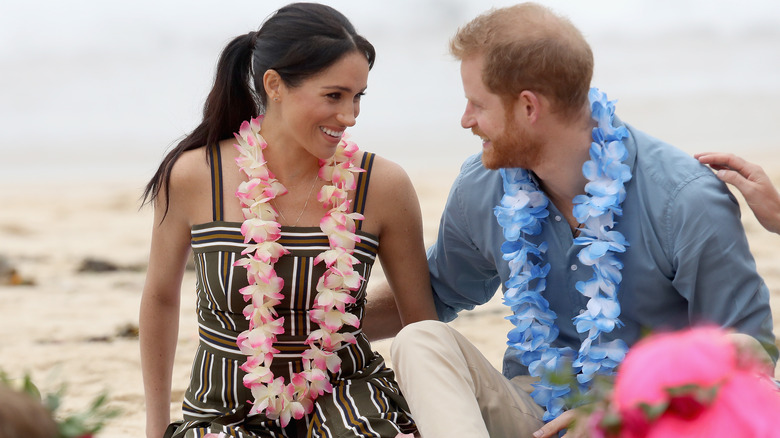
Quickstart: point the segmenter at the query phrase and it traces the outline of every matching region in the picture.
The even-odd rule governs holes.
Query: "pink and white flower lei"
[[[358,317],[345,311],[345,306],[357,302],[350,292],[359,289],[363,279],[353,268],[359,261],[352,255],[359,238],[355,233],[355,221],[364,219],[360,213],[350,213],[348,191],[356,189],[356,173],[364,171],[353,164],[358,146],[342,137],[334,156],[327,160],[320,160],[319,178],[331,183],[322,187],[317,197],[327,211],[320,222],[320,228],[328,236],[330,248],[317,256],[313,263],[325,262],[327,269],[318,282],[314,306],[309,312],[309,320],[320,328],[311,332],[305,342],[310,347],[302,354],[303,371],[293,374],[289,383],[282,377],[275,377],[271,371],[271,364],[277,351],[274,347],[278,335],[282,334],[284,318],[277,315],[274,307],[281,302],[284,280],[275,274],[274,264],[282,256],[289,253],[278,241],[281,236],[281,225],[276,220],[278,213],[271,204],[272,199],[287,193],[287,189],[277,180],[267,167],[262,151],[268,146],[260,134],[261,116],[242,123],[237,138],[240,155],[235,161],[249,179],[241,184],[236,193],[241,203],[245,220],[240,228],[246,243],[252,243],[241,253],[246,256],[234,264],[246,268],[249,285],[239,290],[248,304],[242,312],[249,321],[249,328],[237,337],[238,348],[249,357],[241,367],[246,373],[242,383],[251,390],[254,399],[250,415],[263,413],[271,419],[279,419],[284,428],[292,418],[299,419],[313,410],[313,401],[319,396],[333,391],[328,372],[337,373],[342,363],[336,352],[344,344],[357,342],[352,334],[339,332],[345,324],[358,328],[360,324]]]

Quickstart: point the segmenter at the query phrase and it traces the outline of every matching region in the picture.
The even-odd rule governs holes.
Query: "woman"
[[[416,429],[392,375],[360,329],[368,277],[377,254],[394,290],[404,324],[435,317],[422,239],[421,215],[415,192],[406,174],[395,164],[359,149],[342,137],[346,128],[354,125],[375,54],[373,46],[356,32],[345,16],[327,6],[298,2],[280,9],[256,31],[236,38],[227,45],[219,60],[215,82],[205,104],[203,122],[168,154],[145,190],[145,198],[153,201],[155,214],[149,267],[141,305],[141,349],[147,411],[147,437],[161,437],[169,422],[171,372],[177,337],[181,281],[189,251],[193,250],[197,273],[197,307],[200,341],[183,405],[184,421],[167,429],[175,437],[222,433],[228,436],[395,436]]]

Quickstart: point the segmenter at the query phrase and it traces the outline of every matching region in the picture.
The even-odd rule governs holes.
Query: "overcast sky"
[[[130,2],[87,0],[50,1],[3,0],[0,6],[0,147],[2,175],[26,174],[25,166],[33,162],[77,166],[139,164],[144,172],[156,164],[166,147],[197,124],[218,53],[230,38],[258,27],[264,18],[287,1],[137,0]],[[550,0],[541,2],[570,17],[592,43],[597,61],[594,84],[623,101],[646,104],[660,98],[679,99],[720,93],[724,95],[780,97],[780,2],[773,0]],[[457,65],[446,53],[446,42],[458,26],[491,7],[515,3],[507,1],[423,0],[370,1],[364,0],[324,1],[343,12],[377,48],[378,61],[371,75],[362,115],[352,134],[366,140],[369,148],[412,167],[411,152],[428,145],[456,162],[478,149],[470,135],[458,128],[463,99]],[[750,110],[747,102],[736,102],[740,115]]]

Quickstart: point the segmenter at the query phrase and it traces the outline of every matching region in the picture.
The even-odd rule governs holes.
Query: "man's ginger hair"
[[[586,104],[593,72],[593,56],[590,47],[579,30],[567,19],[556,14],[546,7],[533,3],[523,3],[518,5],[487,11],[459,29],[450,42],[450,52],[460,61],[475,55],[485,55],[485,61],[482,78],[487,89],[501,97],[505,105],[512,104],[522,91],[529,90],[543,95],[552,101],[554,111],[567,118],[576,115]]]

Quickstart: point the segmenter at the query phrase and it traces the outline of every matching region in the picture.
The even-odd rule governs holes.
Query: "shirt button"
[[[584,309],[580,309],[579,312],[579,314],[581,314],[585,313],[585,310]]]
[[[578,269],[577,265],[571,265],[570,269],[573,271],[576,271]]]
[[[560,222],[562,219],[560,215],[557,215],[554,217],[555,221]]]

